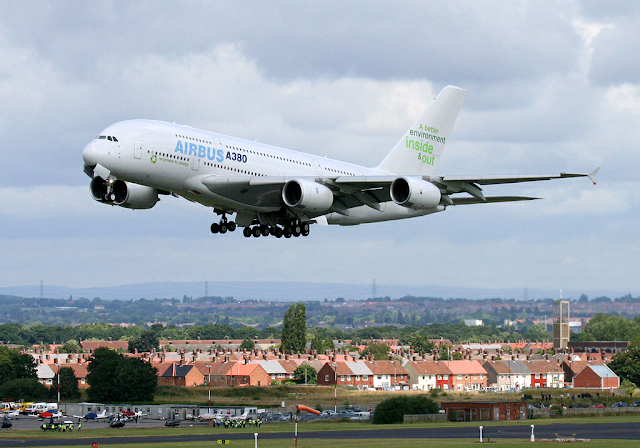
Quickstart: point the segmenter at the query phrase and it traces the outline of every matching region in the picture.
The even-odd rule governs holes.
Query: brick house
[[[373,375],[373,388],[378,389],[398,388],[403,389],[408,388],[408,373],[399,361],[388,360],[390,361],[364,361],[371,371]]]
[[[347,362],[327,362],[318,372],[317,380],[319,385],[336,385],[336,379],[339,386],[354,386],[361,390],[373,388],[373,373],[366,362],[362,362],[349,361]]]
[[[453,390],[460,391],[467,391],[474,390],[478,391],[487,386],[488,379],[487,376],[487,372],[478,361],[466,360],[458,360],[454,361],[440,361],[449,369],[450,379],[450,386]]]
[[[527,413],[526,404],[521,402],[509,402],[505,401],[499,402],[450,402],[442,401],[441,406],[447,415],[447,419],[451,421],[480,421],[519,420],[523,420],[527,418]]]
[[[173,363],[163,372],[159,374],[158,385],[163,386],[170,386],[191,387],[201,385],[205,382],[205,377],[199,369],[194,364],[186,365],[181,365]]]
[[[255,386],[260,387],[269,385],[272,380],[269,375],[260,364],[250,363],[246,364],[241,362],[237,362],[227,371],[227,377],[228,379],[227,384],[231,386]]]
[[[438,388],[449,390],[450,372],[448,368],[443,362],[433,361],[412,361],[405,363],[404,366],[408,373],[408,382],[413,390],[429,390]]]
[[[560,388],[564,387],[564,371],[560,365],[554,361],[546,360],[536,360],[532,361],[523,361],[525,365],[531,373],[531,387],[550,388]]]
[[[619,388],[620,384],[620,379],[609,367],[603,364],[604,365],[588,365],[579,373],[574,377],[573,388],[607,390],[611,390]]]

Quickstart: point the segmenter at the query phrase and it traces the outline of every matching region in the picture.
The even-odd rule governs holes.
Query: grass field
[[[246,434],[247,440],[231,440],[229,444],[236,448],[254,448],[253,433],[288,432],[292,435],[290,439],[269,440],[259,440],[258,447],[268,448],[294,447],[293,423],[264,425],[257,430],[253,428],[236,429],[212,428],[205,426],[181,426],[177,428],[126,428],[122,431],[105,428],[93,429],[84,429],[80,432],[66,433],[44,433],[40,431],[7,431],[0,433],[0,440],[16,439],[16,445],[23,445],[17,440],[32,439],[45,440],[76,439],[86,440],[86,444],[66,446],[91,446],[91,442],[99,439],[110,438],[109,447],[121,447],[125,446],[141,448],[151,447],[158,448],[173,447],[186,448],[216,445],[215,440],[226,440],[230,434]],[[298,425],[301,438],[298,442],[299,448],[327,448],[328,443],[333,448],[358,448],[372,447],[412,448],[426,446],[451,447],[468,447],[478,443],[478,439],[384,439],[380,438],[360,439],[304,439],[304,433],[310,431],[361,430],[369,436],[375,431],[396,428],[440,427],[451,428],[454,435],[457,427],[477,427],[479,422],[455,423],[449,422],[385,425],[374,425],[366,423],[346,423],[316,422]],[[169,435],[195,435],[207,434],[213,436],[213,442],[158,443],[153,441],[153,437]],[[562,423],[577,423],[581,424],[602,423],[604,419],[613,423],[638,422],[638,416],[621,416],[619,417],[591,417],[562,419]],[[536,420],[502,422],[482,422],[486,429],[492,426],[540,425],[558,423],[558,419],[540,419]],[[630,447],[639,445],[639,441],[611,440],[592,440],[588,446],[593,448]],[[494,439],[489,442],[504,447],[515,447],[530,443],[527,439]],[[148,443],[118,444],[117,437],[132,437],[150,440]]]
[[[333,448],[411,448],[431,446],[450,448],[459,448],[476,446],[480,444],[478,440],[458,439],[357,439],[353,440],[331,440],[330,442]],[[142,448],[200,448],[213,445],[219,446],[215,443],[191,442],[162,444],[154,443],[143,443],[131,445],[109,444],[109,448],[131,447]],[[590,448],[609,448],[614,447],[618,448],[637,447],[638,441],[614,440],[595,440],[586,445]],[[295,447],[293,438],[289,440],[258,440],[258,448],[272,448]],[[499,439],[490,441],[491,446],[498,446],[502,448],[516,448],[531,443],[522,439]],[[327,448],[327,440],[319,439],[305,439],[298,441],[298,448]],[[236,448],[255,448],[255,440],[232,440],[229,445],[218,445]],[[552,446],[556,444],[542,443],[535,443],[539,446]],[[89,439],[86,446],[91,446]]]

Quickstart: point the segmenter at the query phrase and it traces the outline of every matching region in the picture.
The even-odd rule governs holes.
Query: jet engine
[[[428,209],[433,208],[439,205],[441,198],[441,193],[439,189],[431,183],[418,178],[406,177],[399,177],[392,182],[390,189],[390,194],[393,201],[397,204],[408,208],[417,209]]]
[[[148,209],[153,207],[159,200],[158,191],[154,188],[126,182],[120,180],[110,181],[106,181],[99,177],[94,177],[91,182],[90,187],[91,196],[97,201],[132,209]]]
[[[323,185],[311,180],[301,179],[294,179],[285,183],[282,192],[282,197],[286,205],[290,207],[306,211],[317,212],[323,212],[328,210],[333,204],[333,194],[331,190]]]

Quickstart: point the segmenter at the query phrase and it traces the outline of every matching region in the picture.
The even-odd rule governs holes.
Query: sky
[[[583,291],[610,290],[639,295],[640,239],[640,184],[637,173],[640,161],[640,6],[633,2],[549,1],[257,2],[135,1],[0,2],[0,286],[45,285],[92,287],[159,281],[289,281],[392,285],[562,289]],[[180,198],[164,197],[153,209],[132,211],[97,203],[90,196],[81,154],[85,145],[113,122],[136,118],[164,120],[368,166],[376,166],[445,85],[456,85],[469,91],[436,173],[458,175],[588,172],[600,166],[596,187],[583,178],[484,188],[486,195],[521,195],[545,198],[530,202],[449,207],[445,212],[414,219],[349,227],[314,227],[306,239],[244,238],[240,232],[213,236],[208,230],[215,217],[211,210]]]

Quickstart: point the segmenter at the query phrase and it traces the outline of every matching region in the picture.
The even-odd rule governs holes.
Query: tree
[[[581,333],[580,338],[583,341],[628,341],[636,337],[640,336],[640,326],[636,321],[622,317],[601,313],[599,313],[587,323]]]
[[[283,320],[283,326],[281,340],[281,349],[286,352],[292,351],[297,353],[304,352],[306,344],[306,309],[304,303],[300,302],[291,305],[285,313]]]
[[[27,401],[45,400],[49,398],[49,389],[43,385],[35,378],[19,378],[3,383],[0,387],[0,396],[5,397],[12,397],[16,399],[20,399]]]
[[[87,379],[90,386],[87,392],[88,397],[90,401],[108,403],[134,401],[140,402],[153,400],[157,383],[157,369],[141,359],[125,357],[110,349],[102,347],[95,350],[88,368],[89,372]]]
[[[384,360],[388,359],[389,351],[390,353],[390,348],[388,344],[384,343],[371,343],[363,350],[362,355],[372,355],[374,360]]]
[[[402,342],[412,347],[415,352],[419,352],[428,353],[435,348],[435,344],[429,340],[429,338],[417,332],[414,332],[402,338]]]
[[[434,414],[438,413],[438,408],[437,404],[423,394],[418,396],[400,396],[391,398],[383,401],[376,406],[373,422],[375,424],[381,424],[402,423],[404,415],[411,414]]]
[[[36,368],[35,362],[32,356],[20,353],[17,349],[12,349],[5,346],[0,346],[0,384],[12,380],[26,378],[32,378],[37,379]]]
[[[137,350],[138,353],[146,352],[150,352],[153,350],[158,350],[159,344],[159,339],[156,332],[152,330],[146,330],[142,332],[141,337],[130,340],[128,344],[128,352],[133,353]]]
[[[294,372],[294,376],[297,383],[302,384],[317,384],[317,373],[316,369],[311,366],[307,364],[302,364],[296,368]]]
[[[74,373],[73,369],[70,367],[60,367],[60,394],[62,399],[77,399],[81,396],[78,385],[78,380]],[[50,386],[51,397],[56,397],[57,395],[58,375],[55,375],[53,381],[51,388]]]
[[[640,347],[633,343],[629,345],[629,349],[625,352],[616,354],[608,365],[608,367],[622,379],[627,379],[636,385],[640,385]]]
[[[80,351],[81,349],[77,342],[73,340],[71,340],[66,342],[61,346],[58,348],[59,353],[75,353]]]
[[[239,347],[239,349],[244,350],[252,350],[255,348],[255,344],[253,340],[249,338],[245,338],[242,342]]]

